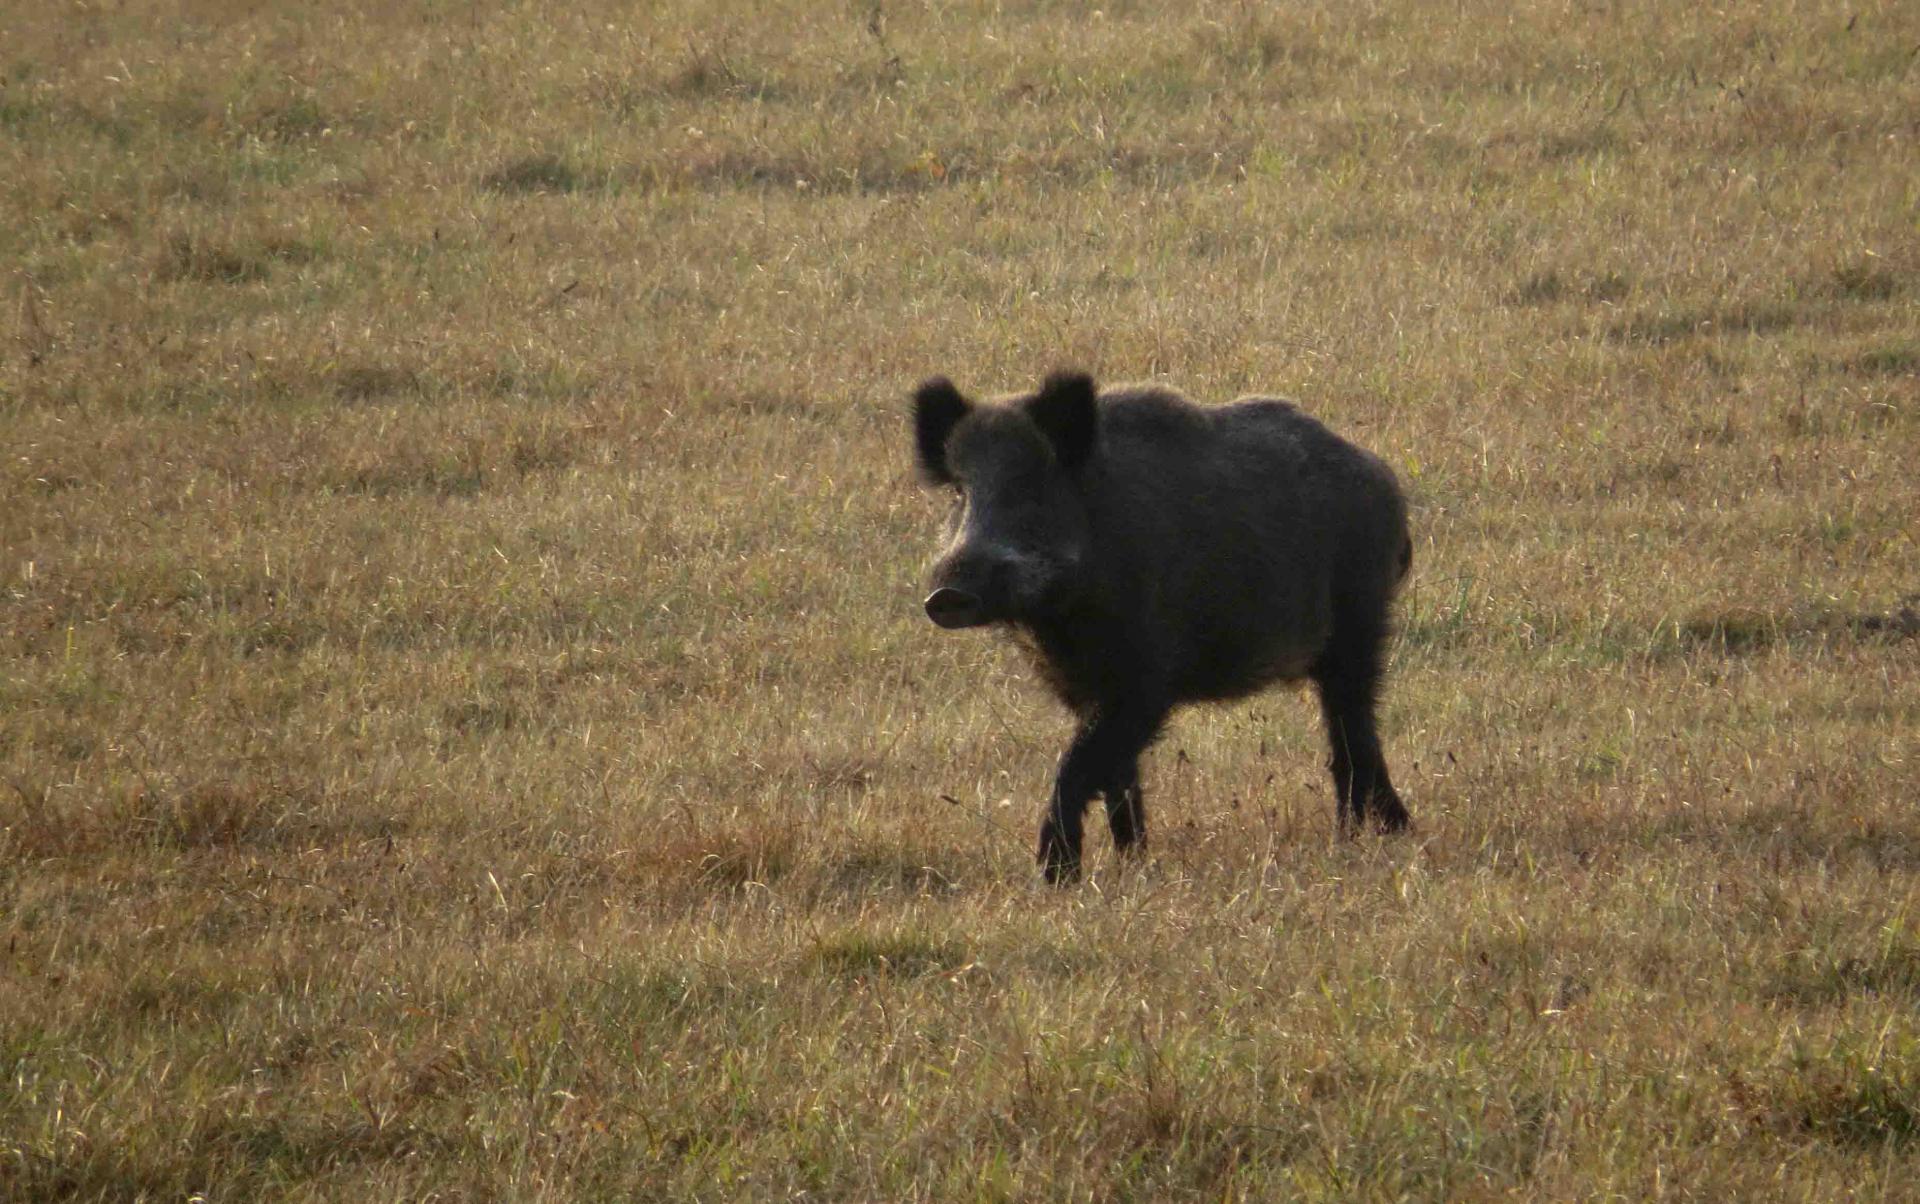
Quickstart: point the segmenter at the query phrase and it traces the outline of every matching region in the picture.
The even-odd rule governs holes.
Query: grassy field
[[[21,0],[0,8],[0,1189],[12,1200],[503,1199],[1920,1199],[1920,6],[1905,2],[1672,4],[905,4],[71,4]],[[1281,392],[1391,461],[1413,495],[1416,552],[1383,723],[1416,830],[1409,838],[1337,841],[1314,706],[1288,693],[1180,716],[1147,763],[1151,857],[1120,867],[1097,835],[1081,887],[1039,886],[1031,834],[1068,721],[1000,642],[931,627],[916,589],[946,505],[912,483],[905,395],[932,372],[992,394],[1064,363],[1216,399]]]

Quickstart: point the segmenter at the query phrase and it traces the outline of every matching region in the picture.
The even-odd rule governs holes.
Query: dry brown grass
[[[1920,723],[1920,423],[1920,69],[1912,4],[1249,6],[662,6],[59,6],[27,0],[0,10],[0,1195],[20,1199],[471,1199],[1908,1198],[1920,1166],[1920,821],[1914,814]],[[1407,840],[1336,842],[1310,708],[1285,695],[1181,717],[1149,765],[1153,858],[1063,893],[1038,888],[1028,846],[1064,720],[1004,649],[927,626],[912,588],[940,508],[910,484],[902,397],[927,372],[1008,389],[1063,361],[1221,398],[1252,388],[1290,394],[1397,465],[1415,497],[1418,550],[1386,716],[1389,750],[1420,828]]]

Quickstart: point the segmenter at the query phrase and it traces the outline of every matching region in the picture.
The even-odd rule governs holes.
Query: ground
[[[0,13],[0,1196],[17,1199],[1900,1199],[1920,1175],[1920,613],[1919,14],[1911,3],[1250,5],[910,4],[76,5],[20,0]],[[990,394],[1068,364],[1214,399],[1279,392],[1389,460],[1410,490],[1416,544],[1382,725],[1415,832],[1340,841],[1310,700],[1284,693],[1181,715],[1147,762],[1152,852],[1129,868],[1096,836],[1081,887],[1039,886],[1032,833],[1068,720],[1000,641],[934,629],[917,604],[945,504],[913,483],[906,396],[931,373]]]

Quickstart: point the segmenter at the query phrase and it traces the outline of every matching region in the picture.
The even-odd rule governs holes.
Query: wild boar
[[[996,625],[1011,629],[1079,726],[1059,764],[1039,836],[1038,858],[1050,883],[1070,882],[1080,871],[1084,809],[1101,794],[1116,849],[1137,850],[1146,832],[1138,759],[1180,703],[1240,698],[1275,682],[1312,679],[1322,705],[1340,828],[1403,829],[1409,821],[1383,758],[1375,717],[1392,601],[1412,562],[1406,503],[1390,468],[1284,400],[1256,397],[1205,408],[1159,386],[1098,390],[1088,374],[1062,371],[1048,376],[1037,392],[995,403],[970,401],[947,378],[928,379],[913,395],[917,463],[924,481],[957,493],[949,543],[932,569],[925,613],[944,629]]]

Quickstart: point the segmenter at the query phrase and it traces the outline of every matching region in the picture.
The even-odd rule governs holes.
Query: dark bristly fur
[[[1179,703],[1241,697],[1273,682],[1311,678],[1319,689],[1342,827],[1405,828],[1408,816],[1389,778],[1374,720],[1392,601],[1412,559],[1404,501],[1390,468],[1282,400],[1254,398],[1203,408],[1164,388],[1121,388],[1099,394],[1086,374],[1050,375],[1037,393],[1000,403],[975,404],[942,377],[923,384],[913,399],[918,462],[924,479],[960,492],[951,543],[933,570],[927,613],[947,628],[1001,623],[1012,627],[1080,725],[1060,764],[1038,851],[1049,882],[1070,881],[1079,869],[1085,807],[1102,795],[1116,847],[1134,850],[1145,836],[1138,758]]]

